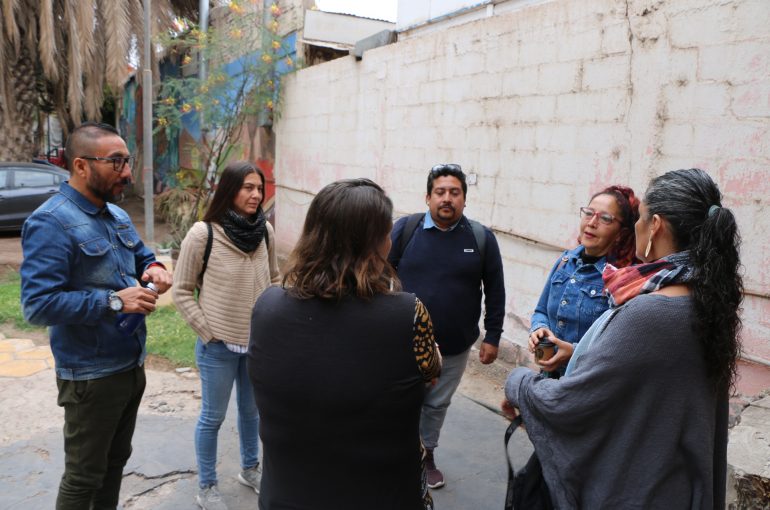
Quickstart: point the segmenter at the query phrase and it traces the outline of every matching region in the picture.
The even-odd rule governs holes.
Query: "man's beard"
[[[112,192],[114,185],[110,186],[105,179],[104,179],[96,172],[91,172],[86,184],[89,190],[97,197],[106,202],[116,203],[118,201],[122,198],[123,194],[122,192],[118,195],[113,195]],[[121,182],[127,184],[126,179]]]

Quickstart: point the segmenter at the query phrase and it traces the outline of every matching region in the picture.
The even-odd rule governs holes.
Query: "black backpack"
[[[504,510],[550,510],[554,508],[551,499],[549,490],[543,474],[541,465],[536,453],[532,454],[525,466],[518,472],[514,472],[508,453],[508,445],[511,435],[523,423],[520,415],[514,418],[506,431],[504,438],[505,451],[508,468],[508,482]]]

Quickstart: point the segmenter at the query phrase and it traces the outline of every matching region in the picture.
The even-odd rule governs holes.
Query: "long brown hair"
[[[302,233],[290,257],[289,267],[282,284],[289,289],[290,295],[300,298],[340,299],[350,294],[367,300],[377,294],[391,293],[391,284],[398,288],[395,272],[381,253],[382,243],[386,241],[392,227],[393,205],[380,186],[367,178],[341,180],[325,186],[314,198],[309,206]]]
[[[257,166],[250,162],[246,161],[236,161],[228,164],[225,168],[222,173],[212,200],[204,216],[203,221],[207,222],[220,223],[228,209],[232,209],[235,198],[243,185],[246,176],[252,173],[256,173],[260,176],[263,187],[263,191],[262,200],[259,205],[260,209],[264,198],[265,177],[263,173]]]

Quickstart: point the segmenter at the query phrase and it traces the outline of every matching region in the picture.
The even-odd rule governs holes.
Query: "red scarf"
[[[611,308],[617,307],[639,295],[654,292],[665,286],[688,281],[692,274],[692,269],[689,263],[689,253],[686,251],[672,254],[653,262],[634,265],[619,269],[607,263],[602,275],[608,300]]]

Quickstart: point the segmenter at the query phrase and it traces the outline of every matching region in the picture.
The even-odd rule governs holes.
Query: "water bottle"
[[[115,325],[120,332],[127,336],[133,335],[143,321],[144,321],[145,315],[140,313],[122,313],[118,315]],[[151,290],[157,292],[156,286],[151,282],[146,285],[146,288]]]

